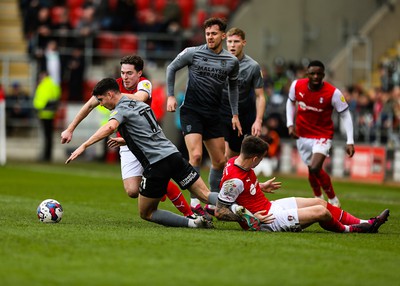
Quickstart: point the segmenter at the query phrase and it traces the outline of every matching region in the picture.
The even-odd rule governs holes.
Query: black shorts
[[[199,175],[186,159],[183,158],[181,153],[175,153],[150,166],[144,170],[139,190],[140,194],[149,198],[162,198],[167,192],[167,186],[171,178],[178,184],[181,189],[188,189],[199,177]]]
[[[251,131],[252,123],[253,125],[255,119],[254,115],[250,114],[243,116],[239,116],[239,119],[242,129],[243,136],[238,136],[238,132],[237,130],[233,130],[232,125],[232,117],[224,116],[222,120],[222,122],[224,137],[225,141],[228,142],[229,148],[233,151],[239,153],[244,136],[249,135],[251,135]]]
[[[201,114],[187,108],[181,107],[180,114],[181,128],[184,136],[188,134],[195,133],[202,134],[203,140],[211,139],[216,138],[223,137],[222,125],[220,119],[219,114],[215,114],[212,116]]]

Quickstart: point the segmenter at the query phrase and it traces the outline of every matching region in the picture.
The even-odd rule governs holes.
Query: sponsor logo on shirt
[[[309,110],[317,112],[323,112],[323,109],[315,108],[317,107],[307,106],[304,102],[300,101],[299,102],[299,108],[303,110]]]

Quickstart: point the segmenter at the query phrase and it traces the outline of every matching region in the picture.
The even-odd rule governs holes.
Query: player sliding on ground
[[[223,176],[215,214],[219,220],[238,221],[244,229],[280,232],[292,231],[298,232],[315,223],[319,223],[322,228],[329,231],[343,233],[349,232],[370,233],[376,233],[381,225],[385,223],[389,215],[389,209],[384,210],[380,215],[368,220],[360,219],[320,198],[307,198],[293,197],[270,201],[265,197],[264,192],[272,193],[281,187],[281,182],[275,182],[275,177],[263,183],[259,183],[253,170],[265,156],[268,151],[268,143],[258,137],[248,136],[243,140],[239,156],[229,160],[224,170]]]
[[[97,130],[92,136],[75,150],[67,160],[66,164],[77,158],[91,145],[109,136],[118,130],[130,150],[139,161],[144,169],[139,191],[138,204],[141,218],[153,222],[167,226],[196,228],[200,227],[211,228],[213,223],[201,216],[194,218],[188,218],[163,210],[158,209],[159,202],[166,193],[167,187],[171,178],[183,189],[187,189],[203,202],[215,205],[217,198],[217,193],[211,193],[197,172],[184,158],[172,142],[167,139],[158,123],[150,106],[143,102],[130,99],[126,96],[121,94],[118,83],[113,78],[105,78],[97,83],[93,90],[93,95],[100,105],[112,111],[108,122]]]

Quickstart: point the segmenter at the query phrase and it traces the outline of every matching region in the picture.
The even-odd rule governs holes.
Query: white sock
[[[192,207],[196,207],[199,203],[200,205],[200,200],[196,198],[191,198],[190,204]]]

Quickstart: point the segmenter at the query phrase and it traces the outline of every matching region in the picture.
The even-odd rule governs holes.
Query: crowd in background
[[[165,1],[165,5],[162,10],[152,9],[139,10],[135,0],[121,0],[117,1],[101,0],[76,0],[80,12],[76,16],[74,11],[66,5],[69,0],[20,0],[20,6],[24,21],[23,29],[26,39],[29,44],[28,51],[33,60],[37,61],[39,70],[47,70],[56,83],[63,84],[63,88],[69,90],[68,97],[63,99],[72,102],[82,102],[85,77],[85,60],[83,55],[84,43],[85,38],[92,36],[100,30],[180,34],[184,28],[182,11],[176,1]],[[362,85],[356,84],[340,88],[349,103],[355,127],[354,137],[357,143],[400,145],[399,133],[400,127],[400,55],[395,58],[389,59],[380,64],[380,86],[366,90]],[[302,59],[298,63],[286,62],[284,58],[277,57],[271,65],[267,63],[262,66],[263,72],[265,93],[268,98],[264,121],[264,137],[288,138],[286,124],[285,109],[289,86],[294,79],[304,77],[308,59]],[[22,90],[18,82],[14,82],[6,98],[7,102],[8,118],[31,118],[32,114],[29,108],[29,95]],[[72,31],[79,36],[64,37]],[[337,120],[338,134],[342,134],[338,118]],[[329,81],[329,75],[325,78]],[[58,12],[57,17],[53,14]]]

